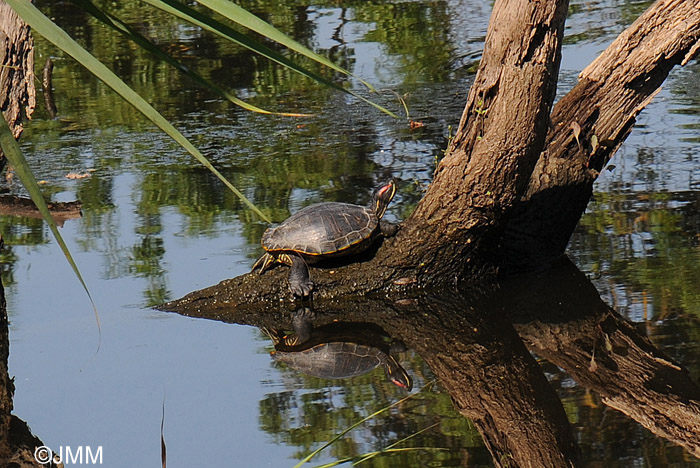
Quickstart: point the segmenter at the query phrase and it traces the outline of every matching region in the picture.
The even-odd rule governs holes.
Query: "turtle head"
[[[390,180],[389,182],[381,186],[374,191],[370,208],[374,210],[378,218],[382,218],[389,204],[393,198],[396,192],[396,186],[394,180]]]

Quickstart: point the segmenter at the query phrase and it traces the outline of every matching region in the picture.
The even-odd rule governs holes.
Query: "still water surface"
[[[38,39],[38,64],[50,55],[56,63],[54,82],[59,116],[53,121],[39,108],[21,143],[53,201],[82,200],[83,218],[67,222],[61,230],[98,304],[102,325],[101,348],[89,303],[46,228],[35,220],[1,216],[0,224],[7,246],[1,263],[11,322],[10,372],[16,377],[15,411],[48,446],[103,446],[104,466],[157,466],[160,462],[160,427],[163,404],[169,466],[293,466],[299,458],[356,421],[406,395],[378,370],[350,381],[330,381],[299,375],[270,360],[271,341],[257,329],[155,311],[149,307],[246,272],[260,253],[259,238],[264,229],[216,179],[61,53]],[[472,0],[443,2],[350,2],[341,7],[331,3],[242,2],[287,33],[330,56],[385,91],[377,99],[401,112],[393,93],[405,94],[412,118],[427,124],[415,131],[343,95],[323,89],[194,29],[145,9],[133,14],[134,1],[109,7],[184,62],[260,106],[271,110],[313,112],[317,117],[300,120],[247,114],[198,88],[64,5],[36,2],[163,112],[257,205],[277,222],[309,203],[333,200],[364,204],[376,182],[394,176],[400,189],[386,216],[395,222],[407,216],[421,195],[461,111],[486,30],[490,5]],[[570,244],[570,258],[595,283],[604,300],[625,317],[642,325],[655,343],[689,369],[696,382],[700,376],[700,138],[700,67],[696,61],[673,73],[663,90],[641,116],[636,129],[597,182],[595,197]],[[454,410],[448,394],[438,385],[396,410],[370,421],[317,459],[319,463],[378,449],[437,422],[410,445],[447,448],[371,459],[369,466],[492,466],[489,455],[473,425]],[[696,458],[603,404],[556,367],[542,363],[565,405],[588,466],[700,466]],[[575,2],[571,4],[560,81],[560,96],[575,83],[577,74],[648,5],[644,2]],[[414,380],[414,393],[434,377],[418,355],[409,351],[399,358]],[[94,170],[89,178],[68,181],[66,173]],[[15,181],[10,191],[23,193]]]

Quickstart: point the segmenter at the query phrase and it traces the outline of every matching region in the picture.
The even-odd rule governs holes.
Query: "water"
[[[10,372],[16,377],[15,411],[49,447],[103,446],[104,466],[146,466],[159,464],[162,407],[169,466],[289,466],[350,424],[406,395],[387,381],[381,369],[348,382],[303,377],[271,362],[269,338],[254,328],[154,311],[150,306],[247,272],[260,253],[259,238],[264,229],[216,179],[63,55],[39,40],[39,64],[50,54],[56,62],[54,82],[59,118],[52,122],[40,108],[24,134],[22,146],[53,201],[82,200],[83,218],[67,222],[61,230],[96,300],[101,320],[101,341],[89,302],[47,229],[36,221],[3,216],[0,225],[7,245],[2,268],[11,322]],[[281,111],[314,112],[316,118],[298,119],[252,115],[231,106],[127,46],[109,32],[65,6],[38,3],[110,65],[182,130],[247,196],[277,222],[311,202],[335,200],[363,204],[378,181],[395,176],[400,189],[386,216],[392,221],[406,217],[428,183],[452,127],[457,124],[472,75],[468,71],[481,50],[490,8],[482,2],[422,2],[350,3],[344,9],[331,4],[254,4],[251,8],[307,44],[326,52],[380,89],[405,95],[412,117],[427,125],[415,131],[339,93],[325,90],[152,11],[129,12],[132,2],[121,2],[114,10],[179,58],[260,106]],[[570,244],[570,257],[594,282],[605,301],[630,320],[644,325],[655,343],[688,368],[696,381],[700,375],[700,314],[698,238],[698,101],[697,61],[674,71],[661,92],[639,118],[637,127],[597,183],[595,197]],[[455,412],[448,394],[438,385],[419,398],[371,422],[319,458],[318,463],[380,448],[402,437],[439,422],[418,439],[421,445],[448,448],[443,452],[422,452],[374,459],[368,463],[396,466],[491,466],[490,458],[473,424]],[[589,464],[654,467],[700,465],[695,458],[612,409],[553,365],[543,364],[566,409]],[[560,82],[560,96],[574,85],[577,75],[647,4],[604,1],[571,4]],[[434,377],[418,355],[410,351],[400,358],[419,388]],[[384,104],[401,110],[392,92],[386,91],[377,98]],[[90,178],[69,181],[64,174],[95,169]],[[23,193],[15,181],[10,190]]]

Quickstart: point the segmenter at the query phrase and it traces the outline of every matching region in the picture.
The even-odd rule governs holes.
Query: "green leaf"
[[[394,118],[399,118],[396,114],[351,90],[346,89],[314,72],[310,71],[274,50],[242,34],[228,26],[205,15],[175,0],[141,0],[152,6],[175,16],[246,48],[300,74],[339,91],[345,92]],[[350,72],[342,70],[346,75]]]
[[[202,155],[200,151],[157,111],[102,63],[79,45],[63,30],[51,21],[30,3],[25,0],[7,0],[7,2],[20,17],[35,31],[79,62],[98,78],[111,88],[185,149],[215,175],[245,204],[263,220],[269,223],[272,222],[237,189]]]
[[[169,64],[201,85],[213,91],[227,99],[233,103],[249,111],[264,114],[297,117],[310,117],[310,114],[273,112],[257,107],[239,99],[232,94],[188,68],[168,54],[163,51],[145,37],[115,16],[98,8],[95,4],[88,0],[72,0],[72,2],[108,26],[114,29],[146,50],[162,60]]]
[[[366,453],[362,455],[353,457],[348,457],[325,464],[317,466],[313,468],[332,468],[339,465],[352,462],[353,467],[376,456],[390,454],[405,452],[411,452],[415,451],[428,452],[448,451],[450,449],[437,447],[409,447],[407,448],[389,448]]]
[[[229,0],[199,0],[199,3],[205,6],[236,23],[260,34],[304,56],[336,71],[355,78],[364,84],[370,91],[376,92],[373,86],[322,56],[317,54],[261,19]]]
[[[101,331],[100,320],[96,305],[82,276],[50,213],[39,186],[3,115],[0,119],[0,146],[16,174],[29,194],[32,200],[48,225],[67,260],[85,291],[92,305],[94,312],[101,340]]]

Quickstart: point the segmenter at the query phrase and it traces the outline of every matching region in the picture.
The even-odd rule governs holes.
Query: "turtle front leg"
[[[386,221],[380,220],[379,227],[381,232],[383,236],[388,237],[392,237],[397,233],[399,229],[399,225],[391,223]]]
[[[314,285],[310,278],[308,267],[303,258],[298,255],[290,255],[292,262],[288,279],[290,289],[295,296],[303,298],[310,295],[310,294],[313,289]]]

